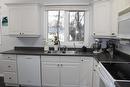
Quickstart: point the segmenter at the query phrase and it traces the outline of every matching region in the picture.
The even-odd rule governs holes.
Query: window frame
[[[65,30],[64,29],[65,33],[65,36],[63,37],[68,37],[63,39],[65,40],[65,42],[61,42],[61,46],[62,44],[64,47],[64,45],[68,47],[73,47],[74,42],[76,45],[76,47],[80,47],[84,45],[85,46],[89,46],[89,37],[90,33],[89,35],[90,21],[90,17],[89,13],[90,15],[89,8],[86,6],[66,6],[68,7],[64,6],[46,6],[44,10],[44,34],[45,40],[48,40],[48,11],[53,11],[64,10],[65,12],[65,20],[63,21],[68,21],[68,23],[64,22]],[[69,17],[69,11],[73,10],[71,11],[77,11],[77,10],[81,11],[85,11],[85,23],[84,21],[85,25],[84,33],[85,31],[84,36],[84,41],[69,41],[69,36],[68,38],[69,33],[69,26],[68,28],[69,24],[69,20],[68,15]],[[53,46],[52,42],[51,44],[50,42],[49,46]]]

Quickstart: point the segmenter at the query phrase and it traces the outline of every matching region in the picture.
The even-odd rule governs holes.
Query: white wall
[[[122,52],[123,52],[130,55],[130,43],[126,45],[120,45],[118,49],[119,50]]]
[[[58,5],[65,4],[85,4],[86,2],[86,4],[90,1],[88,0],[4,0],[4,2],[9,3],[36,3],[49,4],[60,4]]]
[[[41,21],[41,37],[39,38],[20,38],[12,37],[8,35],[8,29],[9,31],[8,27],[4,28],[3,26],[2,31],[2,44],[0,46],[0,51],[5,51],[11,49],[13,49],[15,45],[16,46],[28,46],[39,47],[43,46],[44,32],[44,18],[43,18],[44,16],[42,16]],[[0,0],[1,12],[1,16],[8,16],[8,9],[4,3],[8,1],[8,2],[12,3],[11,2],[15,3],[13,2],[25,2],[23,1],[29,2],[33,0],[31,0]],[[53,4],[51,3],[55,4],[55,2],[60,3],[77,3],[81,2],[82,3],[86,3],[87,5],[88,0],[45,0],[45,3],[48,4]],[[92,27],[90,26],[90,36],[89,40],[90,46],[93,41],[93,38],[91,37]],[[92,16],[92,14],[90,11],[90,16]],[[90,25],[92,24],[92,21],[90,21]],[[43,11],[40,13],[43,15]],[[41,1],[39,0],[34,0],[35,1]]]

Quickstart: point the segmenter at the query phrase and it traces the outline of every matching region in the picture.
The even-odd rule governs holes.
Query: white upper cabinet
[[[37,4],[7,4],[7,5],[9,8],[9,34],[12,35],[17,35],[19,37],[36,37],[40,35],[40,6]]]
[[[93,35],[100,36],[114,36],[115,34],[116,33],[112,31],[112,27],[111,20],[112,22],[111,18],[112,20],[111,15],[112,17],[111,10],[111,1],[109,0],[102,0],[104,1],[100,0],[102,1],[95,1],[93,7]]]

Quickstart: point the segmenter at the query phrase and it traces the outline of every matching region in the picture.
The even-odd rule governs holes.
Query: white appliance
[[[98,76],[99,74],[100,80],[99,87],[118,87],[115,85],[119,82],[125,82],[130,83],[130,76],[129,72],[130,72],[129,70],[130,66],[130,62],[114,62],[116,63],[112,62],[101,62],[103,63],[100,62],[97,68],[99,69],[97,69],[98,73]]]
[[[119,38],[128,39],[130,39],[130,7],[124,10],[119,13],[118,27],[118,32]]]
[[[97,71],[100,79],[99,83],[99,87],[116,87],[114,84],[115,80],[113,78],[105,68],[100,62],[97,68]]]

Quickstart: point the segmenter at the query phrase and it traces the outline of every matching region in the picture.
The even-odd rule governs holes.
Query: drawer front
[[[2,64],[4,64],[3,68],[4,66],[4,71],[6,72],[10,71],[11,72],[16,72],[16,62],[12,61],[3,61],[4,63]]]
[[[80,59],[82,59],[80,57],[76,57],[68,56],[60,56],[60,61],[63,62],[67,63],[65,62],[70,63],[80,63]]]
[[[93,57],[81,57],[81,61],[88,62],[89,62],[93,61]]]
[[[59,62],[59,56],[41,56],[41,61],[44,62]]]
[[[2,56],[2,60],[12,60],[16,61],[16,55],[11,55],[5,54],[3,55]]]
[[[17,84],[17,74],[12,72],[4,72],[4,82],[7,83]]]

